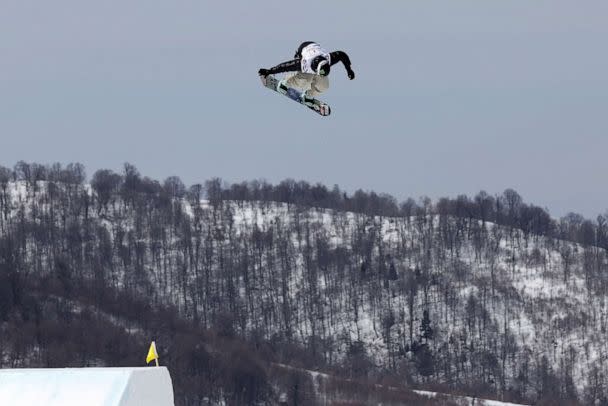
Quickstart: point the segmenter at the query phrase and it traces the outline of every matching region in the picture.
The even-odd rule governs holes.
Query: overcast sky
[[[83,162],[90,176],[100,167],[120,171],[124,162],[135,164],[142,174],[161,180],[176,174],[188,185],[218,176],[230,182],[263,178],[273,183],[288,178],[339,186],[352,193],[358,188],[394,195],[397,199],[475,194],[482,189],[493,195],[513,187],[526,201],[548,208],[556,218],[572,210],[592,218],[608,209],[608,2],[604,0],[568,1],[555,0],[465,1],[290,1],[94,0],[0,0],[0,165],[12,166],[19,160],[42,163]],[[332,106],[332,117],[323,118],[261,86],[256,71],[291,58],[296,47],[304,40],[318,41],[330,51],[340,49],[349,53],[357,76],[351,83],[340,66],[332,68],[331,87],[322,98]]]

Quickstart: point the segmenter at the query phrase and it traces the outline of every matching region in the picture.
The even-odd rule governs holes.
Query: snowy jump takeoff
[[[323,116],[329,115],[331,111],[329,105],[315,98],[329,88],[329,76],[332,66],[339,62],[343,62],[348,78],[352,80],[356,76],[351,67],[350,59],[344,51],[336,51],[329,53],[317,43],[308,40],[299,46],[292,60],[281,63],[269,69],[262,68],[258,72],[264,86],[283,94],[315,111]],[[281,80],[276,79],[273,75],[286,72],[286,76]]]

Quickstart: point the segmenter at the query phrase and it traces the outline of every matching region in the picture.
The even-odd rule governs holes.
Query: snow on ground
[[[441,397],[462,406],[528,406],[524,404],[505,402],[500,401],[483,399],[471,397],[454,395],[423,390],[412,390],[412,392],[425,397],[434,398]],[[312,377],[313,383],[317,396],[321,395],[319,392],[319,380],[332,378],[332,376],[328,374],[316,371],[297,368],[288,365],[277,363],[275,365],[285,369],[294,370],[307,373]],[[398,389],[405,390],[405,388],[385,387],[389,389]]]
[[[435,398],[440,396],[446,398],[450,401],[455,403],[461,406],[525,406],[527,405],[507,402],[503,402],[494,400],[489,400],[471,397],[453,395],[421,390],[414,390],[415,393],[424,396],[431,398]]]

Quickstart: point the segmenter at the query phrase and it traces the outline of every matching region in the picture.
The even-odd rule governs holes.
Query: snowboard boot
[[[304,90],[301,94],[301,99],[302,103],[309,107],[311,107],[315,106],[314,99],[314,98],[307,96],[307,92],[305,91]]]
[[[277,91],[282,94],[286,95],[288,91],[288,88],[286,84],[286,80],[284,79],[283,79],[279,81],[277,85]]]

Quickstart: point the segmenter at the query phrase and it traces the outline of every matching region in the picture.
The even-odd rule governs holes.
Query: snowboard
[[[308,99],[312,101],[311,105],[302,101],[301,96],[302,92],[298,90],[289,87],[285,96],[305,106],[314,111],[322,116],[329,116],[331,112],[330,106],[327,104],[317,99]],[[268,88],[275,91],[280,94],[284,94],[278,91],[278,86],[279,80],[274,77],[269,75],[268,77],[260,76],[263,85]]]

